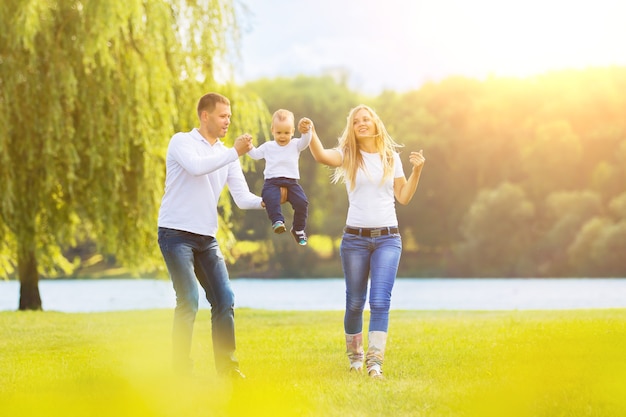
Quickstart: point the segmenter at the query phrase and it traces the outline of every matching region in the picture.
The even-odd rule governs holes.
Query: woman
[[[382,122],[373,109],[365,105],[360,105],[351,110],[347,118],[347,123],[336,148],[326,150],[312,127],[311,153],[316,161],[335,168],[332,182],[345,182],[348,194],[349,206],[340,252],[346,287],[346,305],[344,325],[347,354],[350,361],[350,371],[362,372],[364,360],[369,377],[382,378],[382,366],[387,337],[391,293],[397,273],[402,247],[395,208],[395,200],[404,205],[408,204],[416,191],[425,160],[421,152],[410,152],[409,161],[413,168],[408,180],[404,175],[401,160],[396,148],[400,147],[387,132]],[[368,277],[371,280],[369,303],[370,307],[370,317],[367,355],[363,347],[363,312],[367,296]]]

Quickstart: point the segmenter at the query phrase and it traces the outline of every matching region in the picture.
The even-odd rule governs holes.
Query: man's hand
[[[239,156],[243,155],[252,149],[253,145],[252,144],[252,136],[246,133],[237,138],[234,143],[234,147],[237,152]]]
[[[288,189],[285,187],[280,187],[280,194],[281,196],[280,200],[280,204],[284,204],[287,200],[288,193]],[[264,209],[266,206],[264,201],[262,201],[261,204],[261,205]]]

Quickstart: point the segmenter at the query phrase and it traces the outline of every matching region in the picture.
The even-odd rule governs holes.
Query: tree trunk
[[[18,271],[20,282],[20,291],[19,310],[42,310],[42,303],[38,286],[39,276],[37,269],[37,261],[34,249],[20,248],[18,256]]]

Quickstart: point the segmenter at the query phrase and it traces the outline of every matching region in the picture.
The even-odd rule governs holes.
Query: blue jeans
[[[211,318],[212,338],[216,370],[221,373],[226,372],[239,367],[235,355],[234,297],[224,259],[215,238],[167,228],[158,228],[158,242],[171,278],[176,295],[176,304],[173,327],[173,359],[175,368],[181,371],[191,368],[190,352],[194,324],[198,308],[199,292],[197,282],[201,285],[211,306]]]
[[[344,319],[344,328],[346,334],[355,334],[363,331],[363,313],[367,296],[368,276],[371,280],[369,301],[370,309],[370,316],[369,331],[382,331],[387,332],[388,328],[391,295],[397,272],[402,250],[402,243],[400,234],[393,234],[374,237],[365,237],[344,233],[340,248],[340,252],[346,287],[346,307]]]
[[[302,188],[296,179],[280,177],[275,178],[266,179],[262,190],[262,198],[264,202],[268,216],[272,224],[278,221],[285,221],[282,213],[280,201],[280,187],[285,187],[288,191],[287,200],[291,205],[294,211],[293,226],[294,230],[300,231],[305,229],[308,212],[308,200]]]

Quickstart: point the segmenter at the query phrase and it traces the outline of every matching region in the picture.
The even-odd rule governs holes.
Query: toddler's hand
[[[305,117],[301,119],[300,120],[298,124],[298,129],[301,134],[304,134],[309,132],[313,126],[313,122],[308,118]]]

